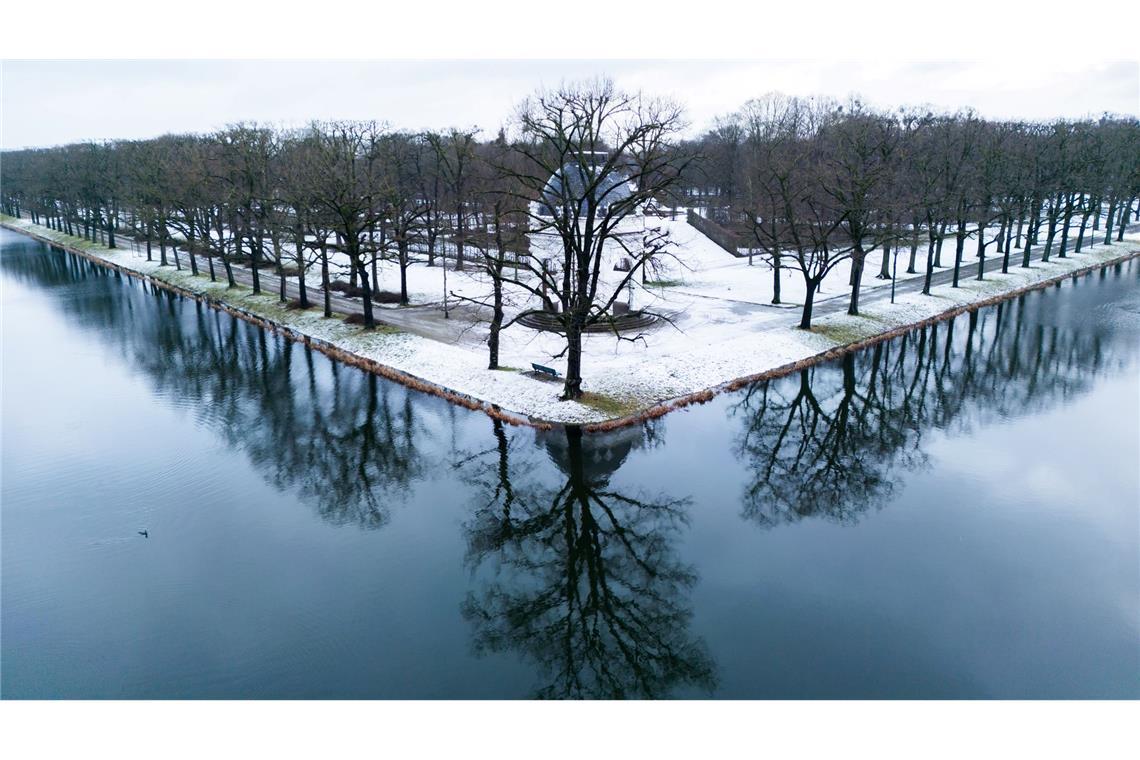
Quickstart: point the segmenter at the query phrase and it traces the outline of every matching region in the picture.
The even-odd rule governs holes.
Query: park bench
[[[558,371],[552,368],[532,362],[531,365],[534,371],[548,375],[553,378],[557,378],[560,376]]]

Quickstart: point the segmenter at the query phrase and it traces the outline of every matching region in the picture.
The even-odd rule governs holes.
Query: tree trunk
[[[501,328],[504,317],[502,291],[501,270],[497,275],[493,275],[493,310],[488,341],[489,353],[489,361],[488,368],[493,370],[499,367],[499,342]]]
[[[861,281],[865,259],[865,253],[862,249],[860,244],[857,243],[852,254],[852,277],[851,294],[848,312],[849,315],[858,315],[859,300]]]
[[[906,271],[907,274],[916,274],[916,258],[919,241],[919,232],[918,225],[915,225],[913,230],[909,255],[908,264]]]
[[[251,256],[252,290],[253,294],[259,294],[261,291],[259,268],[262,244],[263,240],[259,229],[255,234],[250,234]],[[247,227],[247,232],[252,232],[248,226]]]
[[[497,369],[499,358],[499,341],[502,324],[504,318],[502,286],[502,273],[506,253],[502,233],[503,222],[500,204],[496,203],[494,210],[496,257],[488,269],[492,277],[493,293],[493,309],[488,342],[489,352],[489,369]]]
[[[882,246],[882,259],[879,273],[876,278],[886,280],[891,279],[890,266],[891,244],[886,241]]]
[[[279,303],[287,303],[287,278],[282,253],[282,248],[279,238],[278,233],[274,232],[273,244],[275,251],[276,265],[277,273],[279,280]]]
[[[323,300],[324,316],[329,319],[332,316],[331,303],[331,291],[329,277],[329,262],[327,246],[327,240],[323,238],[320,242],[321,278],[323,294]]]
[[[168,261],[166,253],[166,245],[165,224],[160,217],[160,223],[157,231],[160,250],[160,266],[168,266]]]
[[[1118,198],[1114,197],[1110,199],[1108,213],[1105,219],[1106,235],[1105,233],[1104,244],[1108,245],[1112,243],[1112,238],[1113,224],[1118,202]]]
[[[307,287],[305,279],[306,269],[305,265],[304,242],[304,237],[303,228],[299,222],[295,225],[294,232],[294,242],[296,253],[297,273],[299,296],[299,303],[302,309],[307,309],[310,305],[307,293]]]
[[[233,271],[232,264],[224,250],[224,243],[223,246],[221,256],[224,270],[225,270],[227,278],[227,288],[233,288],[237,286]]]
[[[227,287],[231,288],[236,287],[236,283],[233,272],[232,263],[226,253],[226,247],[224,239],[224,230],[220,230],[220,235],[222,236],[221,253],[223,264],[227,277]],[[236,259],[240,260],[242,256],[242,240],[236,225],[236,220],[234,220],[230,227],[234,248],[234,252]]]
[[[1078,254],[1081,252],[1088,222],[1092,212],[1092,205],[1090,204],[1085,210],[1082,216],[1077,238],[1074,249],[1074,253]]]
[[[455,271],[462,271],[464,263],[465,244],[464,240],[465,228],[465,218],[462,209],[462,204],[457,209],[457,235],[455,239],[456,249],[456,258]]]
[[[953,268],[953,276],[952,287],[956,288],[959,287],[960,266],[963,254],[966,235],[965,223],[965,219],[959,219],[955,235],[955,256]]]
[[[1060,195],[1053,201],[1049,209],[1048,218],[1049,223],[1045,248],[1042,257],[1042,262],[1048,262],[1056,235],[1057,229],[1057,222],[1060,211]]]
[[[581,384],[582,332],[582,318],[576,311],[568,321],[566,329],[567,351],[567,369],[562,400],[575,400],[581,398],[582,394]]]
[[[350,288],[355,289],[358,287],[358,278],[356,266],[350,262],[349,270]],[[347,241],[341,237],[340,233],[336,233],[337,250],[343,251]]]
[[[244,238],[235,220],[231,228],[234,244],[234,257],[236,261],[240,263],[243,258],[244,243],[243,242]]]
[[[367,329],[371,329],[375,327],[372,296],[372,288],[366,263],[361,259],[358,253],[354,252],[353,259],[359,271],[358,272],[362,292],[364,325]]]
[[[1135,198],[1129,198],[1122,210],[1117,233],[1117,241],[1122,242],[1125,231],[1131,217],[1132,206],[1134,202]]]
[[[814,297],[817,288],[817,284],[814,279],[807,278],[805,284],[806,284],[805,297],[799,329],[810,330],[813,309]]]
[[[935,251],[936,243],[934,230],[932,226],[929,231],[929,236],[927,256],[927,264],[924,279],[922,294],[929,295],[931,287],[933,270],[935,266]]]
[[[781,304],[781,260],[778,248],[773,255],[773,295],[772,304]]]
[[[1072,196],[1070,195],[1066,200],[1064,210],[1064,220],[1061,233],[1061,242],[1058,254],[1058,258],[1066,258],[1068,239],[1068,234],[1070,229],[1072,216]]]
[[[192,275],[197,276],[199,273],[195,252],[195,228],[192,216],[188,221],[187,233],[187,248],[191,271]]]
[[[400,274],[400,303],[405,306],[409,304],[407,284],[407,271],[409,264],[409,260],[408,243],[405,237],[401,235],[401,239],[397,242],[398,250]]]
[[[204,219],[204,223],[203,238],[209,271],[209,275],[212,282],[216,282],[216,276],[214,264],[214,257],[212,254],[212,242],[211,229],[208,214]]]
[[[378,262],[379,258],[377,251],[383,250],[386,243],[387,235],[386,227],[382,222],[380,232],[381,248],[377,249],[375,245],[375,231],[374,226],[369,230],[370,248],[372,252],[371,259],[371,272],[373,285],[378,288],[379,284]]]
[[[1030,265],[1030,259],[1033,242],[1035,235],[1034,224],[1034,220],[1030,219],[1028,223],[1028,227],[1026,231],[1025,242],[1022,258],[1022,267],[1027,269]]]
[[[985,256],[985,250],[986,246],[985,239],[985,231],[984,227],[980,222],[978,230],[978,249],[977,253],[978,261],[978,267],[976,280],[984,280]]]

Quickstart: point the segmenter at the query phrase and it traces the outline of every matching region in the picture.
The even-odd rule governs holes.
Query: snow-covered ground
[[[586,403],[558,401],[562,384],[534,377],[527,371],[533,361],[565,370],[564,359],[553,358],[564,348],[560,336],[515,325],[501,334],[500,365],[515,369],[487,370],[486,325],[450,319],[451,341],[436,340],[411,332],[365,331],[338,318],[324,320],[317,309],[304,312],[283,309],[272,293],[252,297],[244,288],[228,291],[224,284],[149,262],[131,250],[113,250],[5,216],[4,225],[57,241],[119,265],[219,299],[412,376],[526,417],[560,423],[596,423],[773,369],[964,306],[1140,250],[1140,236],[1127,234],[1124,243],[1100,245],[1064,259],[1039,262],[1040,246],[1029,269],[1012,266],[1009,274],[987,273],[985,281],[974,281],[975,261],[972,251],[965,256],[961,288],[937,285],[930,296],[902,292],[892,305],[881,289],[890,283],[874,279],[878,262],[868,261],[864,282],[867,289],[859,318],[840,312],[818,316],[810,333],[796,328],[800,309],[769,306],[772,271],[757,260],[755,267],[728,254],[683,221],[652,220],[669,226],[684,265],[675,265],[661,278],[682,280],[678,285],[635,289],[635,306],[651,305],[672,315],[674,325],[663,324],[646,332],[644,339],[632,342],[604,334],[586,335],[583,388],[591,394]],[[443,295],[443,268],[416,265],[409,272],[409,288],[415,293]],[[478,274],[448,271],[448,288],[476,296],[490,285]],[[820,299],[847,295],[846,274],[833,272]],[[382,289],[398,290],[398,270],[390,264],[382,268]],[[785,300],[794,301],[796,272],[789,270]],[[436,319],[434,307],[416,311],[424,320]]]
[[[661,279],[677,279],[682,283],[673,287],[678,293],[724,298],[756,304],[771,304],[774,294],[774,274],[771,265],[756,254],[753,259],[733,257],[685,221],[665,222],[684,255],[680,262],[673,263]],[[781,303],[790,306],[802,305],[805,294],[803,275],[786,261],[781,268]],[[828,274],[816,295],[817,301],[848,293],[851,264],[849,259],[842,261]],[[875,249],[866,255],[862,283],[863,292],[890,284],[889,280],[876,279],[882,263],[882,249]],[[905,273],[910,253],[909,248],[899,253],[897,277],[901,280],[922,275]],[[920,251],[923,265],[925,252],[924,245]]]

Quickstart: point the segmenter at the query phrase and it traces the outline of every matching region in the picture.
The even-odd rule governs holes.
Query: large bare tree
[[[558,320],[566,340],[567,367],[562,399],[579,399],[582,395],[582,337],[588,326],[612,320],[612,306],[651,258],[668,253],[670,241],[663,232],[625,224],[649,201],[665,193],[675,183],[692,156],[664,148],[674,141],[684,126],[681,107],[657,101],[650,105],[642,95],[618,91],[609,79],[536,92],[518,107],[515,122],[521,140],[516,145],[522,161],[502,168],[528,202],[532,233],[552,241],[552,267],[543,256],[528,259],[531,289],[536,281],[559,305]],[[603,252],[628,258],[630,266],[616,282],[603,278]]]

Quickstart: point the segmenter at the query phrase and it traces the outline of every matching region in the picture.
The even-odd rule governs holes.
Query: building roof
[[[612,172],[599,179],[594,173],[594,167],[584,166],[577,162],[568,162],[550,177],[543,189],[539,203],[539,213],[545,216],[554,216],[556,209],[561,209],[572,203],[577,202],[581,204],[580,210],[584,212],[588,198],[586,188],[596,183],[593,193],[596,207],[602,211],[615,202],[630,197],[632,193],[628,178],[620,172]]]

